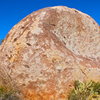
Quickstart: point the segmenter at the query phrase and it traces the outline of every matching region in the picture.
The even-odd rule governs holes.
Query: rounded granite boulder
[[[96,81],[100,81],[100,34],[99,25],[89,16],[75,9],[70,8],[62,6],[58,6],[54,7],[51,7],[42,9],[34,12],[29,15],[23,19],[16,25],[12,28],[5,39],[0,47],[0,78],[4,81],[9,79],[11,83],[13,83],[15,87],[17,87],[23,95],[24,100],[66,100],[69,92],[73,87],[73,84],[75,80],[86,81],[91,80]],[[5,77],[10,77],[6,79],[5,78]]]

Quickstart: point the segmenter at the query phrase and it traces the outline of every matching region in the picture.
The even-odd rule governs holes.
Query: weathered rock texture
[[[24,96],[24,100],[66,100],[69,91],[73,86],[73,82],[76,80],[84,81],[89,80],[100,81],[100,32],[98,24],[89,16],[77,10],[61,6],[57,6],[59,7],[53,7],[42,9],[38,11],[34,12],[25,18],[12,28],[11,30],[2,44],[0,48],[0,68],[2,72],[2,75],[7,75],[3,73],[7,73],[7,74],[10,78],[17,86],[20,89]]]

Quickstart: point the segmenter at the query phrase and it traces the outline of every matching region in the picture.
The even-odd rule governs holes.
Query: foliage
[[[100,100],[100,83],[98,82],[94,82],[92,81],[84,83],[79,81],[76,81],[75,84],[74,88],[71,92],[69,96],[68,100]]]
[[[16,95],[16,91],[5,86],[0,86],[0,100],[19,100],[19,99]]]
[[[2,39],[0,39],[0,46],[4,40]]]

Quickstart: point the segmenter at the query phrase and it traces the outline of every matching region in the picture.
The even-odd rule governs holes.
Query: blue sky
[[[73,8],[75,8],[83,12],[88,14],[96,20],[99,25],[100,25],[100,0],[0,0],[0,39],[6,38],[5,37],[11,28],[16,24],[22,19],[26,16],[32,12],[45,7],[55,6],[62,5],[67,6]]]

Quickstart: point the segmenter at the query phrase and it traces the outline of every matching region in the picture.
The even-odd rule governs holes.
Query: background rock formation
[[[3,83],[4,81],[4,76],[9,78],[10,82],[13,82],[18,88],[24,96],[24,100],[66,100],[68,92],[73,86],[73,82],[76,80],[85,81],[89,80],[100,81],[100,32],[98,24],[89,16],[77,10],[69,8],[62,6],[58,6],[56,7],[44,8],[29,15],[12,28],[5,39],[0,48],[0,63],[1,79],[3,75]]]

